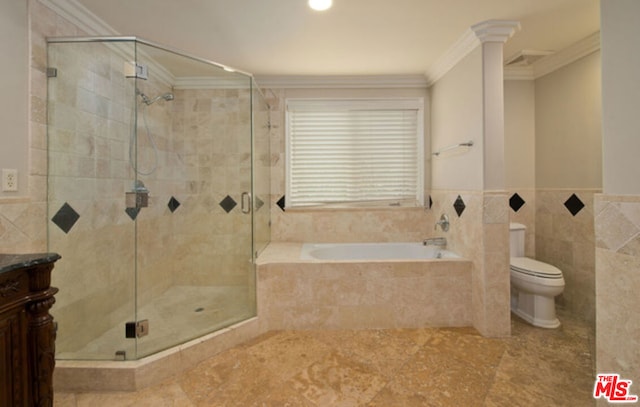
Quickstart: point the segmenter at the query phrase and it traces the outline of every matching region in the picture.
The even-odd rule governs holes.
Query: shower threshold
[[[69,392],[108,391],[135,391],[151,386],[194,367],[203,360],[212,357],[217,354],[256,337],[265,332],[260,325],[257,316],[188,342],[135,361],[92,361],[60,360],[56,362],[53,379],[54,391]]]

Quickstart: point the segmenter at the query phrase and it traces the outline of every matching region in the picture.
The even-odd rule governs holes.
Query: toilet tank
[[[526,226],[522,224],[516,223],[510,223],[510,257],[525,257],[525,240]]]

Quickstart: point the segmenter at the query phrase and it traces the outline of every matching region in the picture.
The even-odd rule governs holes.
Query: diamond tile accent
[[[429,195],[428,205],[428,209],[431,209],[433,206],[433,201],[431,196]]]
[[[133,220],[137,220],[136,219],[140,211],[140,208],[135,208],[131,207],[133,208],[126,208],[125,211],[129,217]]]
[[[236,201],[228,195],[218,204],[228,213],[236,207],[237,205]]]
[[[564,205],[574,217],[578,213],[583,209],[585,205],[584,204],[576,195],[577,194],[572,194],[570,198],[565,201]]]
[[[278,208],[279,206],[282,211],[285,211],[285,196],[283,195],[277,202]]]
[[[80,216],[69,204],[65,202],[65,203],[56,213],[51,220],[55,224],[66,233],[68,233],[78,220]]]
[[[257,211],[264,206],[264,201],[263,201],[258,197],[256,195],[254,206],[255,204],[255,210]]]
[[[172,196],[168,203],[168,207],[172,213],[180,206],[180,202],[174,197]]]
[[[510,197],[509,204],[510,206],[513,211],[516,212],[526,203],[517,193],[515,193]]]
[[[460,217],[464,210],[465,210],[466,206],[460,195],[459,194],[456,200],[453,205],[455,210],[459,217]]]

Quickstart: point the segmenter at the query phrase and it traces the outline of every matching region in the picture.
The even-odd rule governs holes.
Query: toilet
[[[563,292],[565,284],[562,271],[554,266],[529,258],[525,257],[525,237],[526,227],[518,223],[510,223],[510,270],[511,292],[511,311],[518,316],[535,326],[545,328],[556,328],[560,326],[560,322],[556,316],[554,297]]]

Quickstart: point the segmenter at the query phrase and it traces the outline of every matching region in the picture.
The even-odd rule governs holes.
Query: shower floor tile
[[[249,292],[246,287],[238,286],[209,287],[204,286],[173,286],[152,300],[142,305],[138,313],[137,320],[149,320],[149,335],[136,339],[125,339],[125,320],[118,324],[75,352],[61,352],[56,355],[56,359],[94,359],[113,360],[116,351],[125,351],[129,358],[143,357],[230,325],[253,316],[253,312],[248,298]]]
[[[557,330],[548,330],[532,327],[516,317],[512,317],[512,336],[508,338],[485,338],[468,328],[442,328],[346,331],[288,331],[272,332],[203,361],[193,369],[157,385],[136,392],[86,393],[55,393],[54,406],[84,407],[143,405],[164,406],[285,406],[305,407],[344,406],[539,406],[584,406],[595,405],[591,395],[594,381],[593,360],[590,352],[593,336],[587,325],[560,312],[563,325]]]

